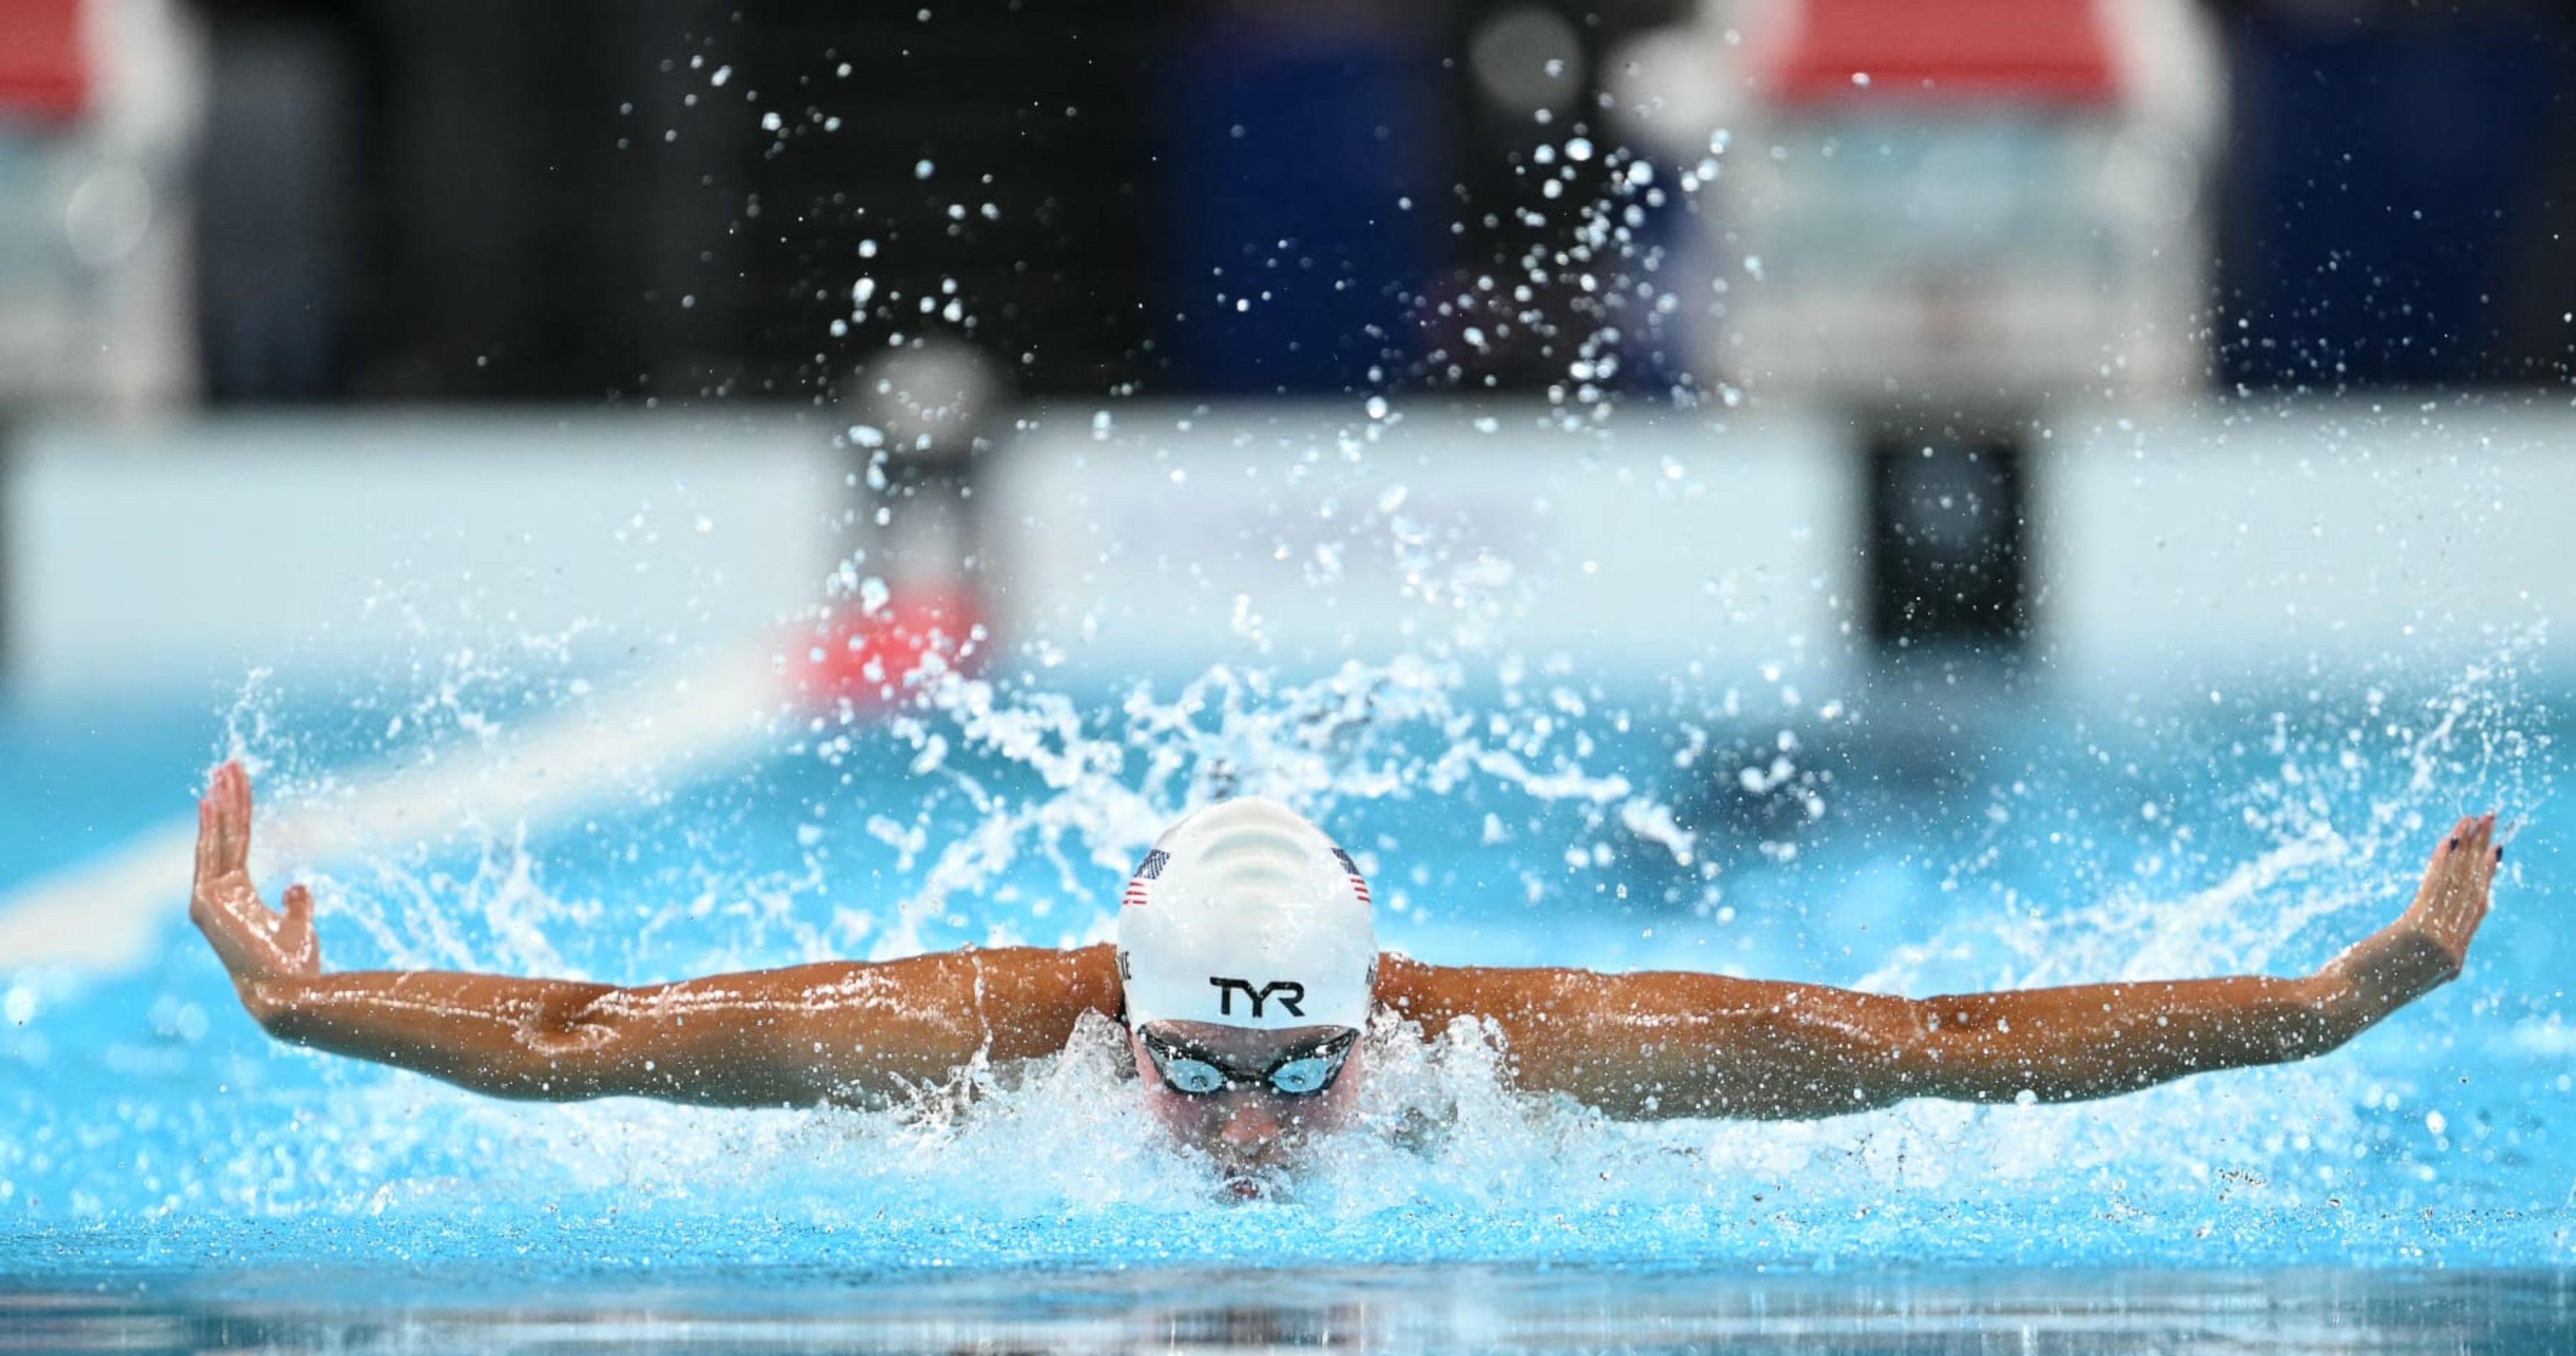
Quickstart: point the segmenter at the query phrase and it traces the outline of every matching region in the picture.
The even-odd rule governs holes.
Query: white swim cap
[[[1372,1009],[1377,956],[1369,892],[1351,858],[1309,821],[1275,800],[1245,796],[1206,807],[1183,818],[1156,842],[1127,884],[1118,924],[1118,961],[1128,1023],[1186,1020],[1260,1029],[1329,1025],[1364,1028]]]

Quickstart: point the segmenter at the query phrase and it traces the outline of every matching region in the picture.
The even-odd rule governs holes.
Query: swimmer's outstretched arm
[[[1109,948],[969,950],[872,964],[828,963],[639,987],[449,972],[324,972],[313,930],[311,897],[301,884],[287,888],[282,914],[263,903],[247,873],[252,794],[246,773],[230,762],[216,771],[202,804],[191,915],[225,964],[247,1011],[279,1039],[423,1072],[490,1095],[552,1101],[635,1094],[691,1103],[744,1106],[876,1101],[947,1080],[976,1061],[1027,1058],[1061,1051],[1085,1008],[1114,1014],[1118,992]]]
[[[1435,1032],[1461,1016],[1488,1019],[1498,1028],[1513,1075],[1527,1089],[1561,1091],[1616,1116],[1813,1117],[1866,1109],[1924,1096],[1970,1101],[2079,1100],[2126,1092],[2199,1072],[2292,1061],[2333,1049],[2458,973],[2487,906],[2499,857],[2491,815],[2463,819],[2435,850],[2414,902],[2401,917],[2303,979],[2256,977],[2092,985],[1912,999],[1807,985],[1671,972],[1611,976],[1573,970],[1434,968],[1391,957],[1381,970],[1380,998]]]

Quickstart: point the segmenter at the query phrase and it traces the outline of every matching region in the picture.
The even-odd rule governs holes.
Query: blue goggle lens
[[[1279,1092],[1290,1095],[1307,1095],[1319,1092],[1329,1084],[1338,1067],[1339,1059],[1321,1056],[1311,1056],[1289,1061],[1276,1067],[1270,1072],[1269,1081]]]
[[[1227,1081],[1223,1072],[1207,1062],[1180,1056],[1167,1056],[1156,1060],[1157,1066],[1167,1083],[1180,1092],[1191,1095],[1206,1095],[1219,1091]]]

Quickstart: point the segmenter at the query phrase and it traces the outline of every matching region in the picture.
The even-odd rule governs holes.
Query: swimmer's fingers
[[[2435,845],[2414,898],[2405,916],[2411,920],[2419,920],[2433,912],[2456,887],[2471,853],[2477,818],[2465,815],[2454,824],[2442,840]]]
[[[202,899],[211,883],[223,873],[222,859],[216,823],[216,811],[211,794],[200,799],[198,831],[195,847],[195,860],[191,898]]]
[[[2443,840],[2435,848],[2414,898],[2398,923],[2398,928],[2430,938],[2435,919],[2444,912],[2448,901],[2456,894],[2463,867],[2468,858],[2469,844],[2475,825],[2474,817],[2464,817],[2453,825]]]
[[[224,793],[225,820],[228,830],[227,844],[233,867],[246,873],[252,837],[253,801],[251,785],[246,771],[238,761],[228,761],[221,770]]]
[[[2418,905],[2423,911],[2420,923],[2428,935],[2452,958],[2455,968],[2464,963],[2466,950],[2490,908],[2492,883],[2501,863],[2500,849],[2495,842],[2496,816],[2493,812],[2467,820],[2445,845],[2442,855],[2447,869],[2437,886],[2430,882]]]
[[[195,876],[201,891],[237,877],[246,886],[250,834],[251,800],[247,775],[236,762],[227,762],[212,773],[207,792],[201,800]]]
[[[2494,814],[2463,817],[2434,851],[2410,912],[2428,921],[2452,916],[2473,905],[2484,884],[2491,880],[2495,867]]]
[[[247,774],[237,761],[227,761],[212,772],[207,792],[201,801],[200,872],[214,876],[247,872],[253,800]]]

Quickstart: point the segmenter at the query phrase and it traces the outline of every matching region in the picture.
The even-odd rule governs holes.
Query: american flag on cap
[[[1372,905],[1370,892],[1355,861],[1347,851],[1335,846],[1332,850],[1334,856],[1346,872],[1361,904]]]
[[[1158,849],[1148,852],[1127,884],[1122,899],[1122,907],[1141,906],[1148,902],[1148,882],[1159,877],[1170,856],[1168,852]]]

